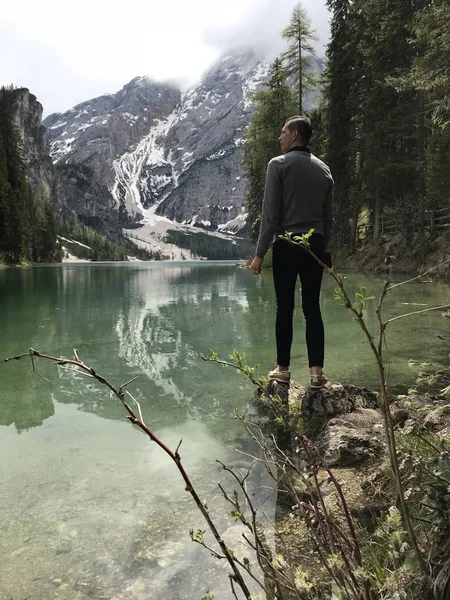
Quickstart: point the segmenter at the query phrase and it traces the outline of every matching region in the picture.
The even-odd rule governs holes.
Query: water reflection
[[[118,385],[138,375],[133,392],[146,410],[150,410],[157,426],[180,423],[189,416],[216,423],[225,416],[231,418],[235,395],[244,384],[235,374],[202,362],[198,356],[209,347],[228,353],[234,346],[251,344],[245,314],[248,308],[246,293],[240,280],[241,273],[235,267],[210,269],[190,267],[154,268],[93,268],[77,266],[70,268],[52,268],[9,272],[7,292],[1,295],[1,311],[4,334],[0,348],[3,356],[18,354],[30,346],[56,356],[70,356],[76,347],[82,359]],[[15,423],[18,430],[39,425],[54,413],[52,397],[63,403],[77,403],[81,409],[108,418],[123,419],[123,409],[97,384],[63,369],[57,370],[49,363],[37,362],[39,371],[53,381],[51,385],[31,374],[27,358],[20,363],[11,363],[2,367],[4,399],[0,404],[0,425]],[[1,281],[6,291],[5,276]]]
[[[52,384],[34,375],[28,362],[0,364],[0,456],[7,458],[0,461],[0,561],[3,566],[0,584],[0,598],[69,599],[86,597],[115,599],[136,598],[198,600],[208,585],[223,600],[231,599],[226,570],[187,538],[189,529],[205,528],[180,479],[159,449],[127,424],[123,409],[99,384],[45,362],[37,362],[37,368]],[[132,387],[148,422],[173,449],[182,437],[182,459],[226,535],[236,541],[240,534],[220,503],[214,481],[225,481],[214,459],[247,467],[246,459],[234,452],[235,445],[249,454],[256,451],[232,415],[234,407],[245,408],[253,392],[233,370],[202,362],[198,356],[210,346],[225,357],[234,348],[247,352],[250,363],[262,362],[262,373],[273,364],[275,301],[270,272],[256,279],[247,270],[219,265],[159,265],[93,265],[0,271],[0,356],[12,356],[31,346],[57,356],[69,356],[75,346],[83,360],[118,385],[136,376],[140,377]],[[322,301],[327,328],[327,374],[340,380],[376,386],[376,374],[366,342],[349,314],[332,300],[332,284],[325,282]],[[444,360],[449,350],[449,321],[431,312],[410,324],[400,321],[392,324],[388,345],[392,356],[391,376],[407,385],[415,375],[404,368],[410,356]],[[386,317],[405,309],[403,302],[441,304],[450,301],[449,286],[416,285],[396,289],[386,308]],[[294,378],[301,379],[307,370],[302,315],[297,309],[293,365]],[[263,509],[273,517],[274,499],[268,495],[264,468],[256,469],[249,480],[256,504],[266,502]],[[371,292],[381,288],[382,280],[353,276],[348,283],[353,292],[365,283]],[[369,325],[376,326],[374,314],[369,315]]]
[[[0,325],[3,333],[0,343],[1,356],[16,354],[31,346],[57,356],[70,356],[76,346],[82,359],[117,384],[139,376],[133,387],[136,397],[151,414],[156,426],[182,422],[187,418],[200,418],[213,428],[226,430],[237,396],[243,398],[248,388],[242,377],[230,370],[202,362],[199,355],[211,347],[225,357],[235,348],[247,353],[250,364],[262,363],[261,373],[273,365],[275,302],[271,273],[254,279],[247,270],[223,265],[158,265],[128,266],[94,265],[0,271]],[[0,425],[14,424],[19,432],[40,424],[54,413],[53,401],[77,404],[80,409],[108,418],[123,419],[123,408],[96,384],[47,364],[38,363],[39,370],[52,381],[52,386],[33,375],[29,366],[22,362],[1,366]],[[321,297],[326,330],[326,371],[329,377],[366,386],[377,386],[377,374],[367,342],[348,312],[334,302],[332,282],[326,279]],[[413,358],[444,361],[449,353],[449,321],[444,321],[439,313],[428,313],[407,321],[397,321],[389,325],[388,338],[391,384],[399,391],[404,391],[414,380],[414,373],[408,368],[408,359]],[[432,305],[450,303],[450,286],[419,284],[396,288],[386,300],[385,317]],[[293,377],[301,381],[307,378],[307,368],[303,317],[300,307],[296,311],[292,365]],[[346,284],[352,296],[363,284],[376,296],[384,283],[381,278],[349,276]],[[367,324],[375,334],[378,325],[372,308],[367,313]]]

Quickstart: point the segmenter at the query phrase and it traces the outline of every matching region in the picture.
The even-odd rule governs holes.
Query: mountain
[[[226,55],[205,74],[201,82],[183,94],[173,86],[154,82],[146,77],[136,77],[115,94],[109,94],[82,103],[67,112],[49,115],[44,121],[53,159],[58,166],[82,164],[90,168],[98,184],[110,190],[110,210],[117,213],[122,225],[152,224],[161,220],[210,230],[236,233],[244,226],[243,202],[246,191],[246,183],[240,170],[238,153],[241,140],[251,115],[250,95],[267,80],[268,65],[259,61],[252,51]]]
[[[54,175],[53,164],[49,154],[49,146],[46,137],[46,130],[42,123],[43,108],[34,95],[25,88],[9,90],[11,101],[13,120],[21,139],[22,152],[29,183],[34,194],[41,184],[49,194],[52,187]]]

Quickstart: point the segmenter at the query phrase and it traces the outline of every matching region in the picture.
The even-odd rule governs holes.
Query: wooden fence
[[[450,207],[433,210],[428,210],[424,212],[423,226],[427,230],[433,232],[437,230],[450,227]],[[404,222],[400,219],[388,219],[382,218],[380,225],[380,235],[395,235],[404,231]],[[365,240],[373,236],[373,226],[369,224],[357,226],[357,243]],[[420,226],[417,220],[412,230],[418,231]]]

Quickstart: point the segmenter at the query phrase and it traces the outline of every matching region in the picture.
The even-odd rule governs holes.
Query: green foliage
[[[352,306],[353,309],[357,311],[358,314],[362,317],[364,316],[364,312],[367,308],[367,303],[375,298],[374,296],[367,296],[367,289],[363,286],[360,291],[355,293],[355,301]]]
[[[425,179],[427,207],[431,209],[435,209],[444,208],[448,201],[448,191],[450,188],[450,126],[444,129],[434,126],[428,140],[426,151],[426,162]]]
[[[278,139],[282,128],[287,119],[296,113],[296,106],[291,89],[287,82],[287,74],[280,59],[276,59],[271,67],[267,89],[258,92],[253,96],[255,107],[251,123],[247,129],[242,148],[241,158],[244,172],[249,181],[249,188],[245,202],[251,231],[251,239],[254,243],[258,237],[267,166],[269,160],[280,154]]]
[[[412,33],[416,37],[418,46],[422,49],[414,58],[413,66],[411,74],[413,82],[417,89],[424,93],[428,106],[431,111],[431,118],[435,126],[443,130],[448,130],[450,126],[450,64],[448,52],[450,45],[450,4],[445,0],[436,0],[432,2],[422,3],[425,7],[415,13],[412,29]]]
[[[0,88],[0,259],[2,255],[6,261],[17,264],[30,260],[41,262],[51,262],[59,258],[56,246],[56,237],[55,218],[48,191],[41,185],[34,198],[27,180],[21,137],[14,120],[16,95],[14,89]]]
[[[206,258],[212,260],[237,260],[244,259],[251,255],[254,248],[244,240],[237,239],[232,241],[215,236],[202,233],[187,233],[177,230],[167,230],[164,242],[174,244],[181,248],[185,248],[190,250],[194,256]]]
[[[79,221],[77,217],[74,215],[68,218],[61,217],[57,219],[56,226],[59,238],[60,244],[69,250],[71,254],[84,259],[96,261],[102,260],[123,261],[128,260],[126,248],[121,244],[115,243],[102,234],[88,227]]]
[[[404,236],[410,236],[413,231],[424,232],[425,210],[448,206],[448,134],[450,119],[450,70],[448,56],[450,41],[450,8],[448,2],[423,0],[328,0],[328,6],[333,12],[324,81],[325,103],[322,112],[322,129],[327,161],[334,176],[335,225],[334,244],[354,249],[360,212],[370,209],[370,236],[377,240],[381,237],[381,219],[396,219]]]
[[[197,532],[195,532],[191,529],[189,533],[190,537],[192,541],[195,541],[201,544],[204,544],[204,535],[206,532],[206,530],[197,530]]]
[[[314,72],[315,62],[314,60],[315,54],[312,42],[318,40],[311,26],[307,12],[299,2],[294,9],[289,23],[282,33],[283,38],[287,40],[288,44],[287,50],[282,54],[281,58],[287,74],[291,79],[297,90],[298,113],[303,115],[303,106],[304,90],[310,91],[316,87],[318,83],[316,73]]]
[[[286,234],[278,236],[281,239],[287,241],[295,245],[298,245],[306,248],[310,248],[309,240],[313,233],[314,233],[314,229],[310,229],[307,233],[301,235],[295,234],[291,232],[286,232]]]

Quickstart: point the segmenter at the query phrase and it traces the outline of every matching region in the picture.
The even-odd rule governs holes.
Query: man
[[[310,371],[310,386],[314,388],[323,387],[327,381],[323,374],[324,354],[324,330],[319,301],[323,270],[319,264],[305,249],[278,238],[280,234],[291,232],[298,234],[307,233],[311,228],[315,231],[309,239],[310,249],[324,261],[331,234],[332,222],[332,197],[333,181],[329,168],[309,151],[308,145],[312,134],[310,122],[306,117],[296,116],[289,119],[283,127],[279,140],[284,155],[273,158],[268,164],[260,232],[256,253],[251,266],[254,275],[261,274],[263,259],[273,239],[273,275],[277,301],[276,326],[277,367],[269,373],[269,378],[286,383],[290,381],[290,357],[293,334],[293,316],[297,275],[301,278],[302,306],[306,322],[306,340]]]

